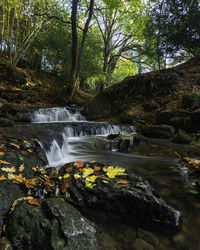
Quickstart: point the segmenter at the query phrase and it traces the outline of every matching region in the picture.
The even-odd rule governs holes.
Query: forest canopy
[[[98,92],[117,81],[121,80],[128,76],[153,70],[159,70],[176,64],[194,56],[200,56],[200,0],[98,0],[73,0],[69,1],[63,0],[1,0],[0,5],[0,51],[7,54],[7,65],[11,73],[15,75],[15,69],[19,64],[23,64],[33,69],[48,72],[60,78],[67,95],[72,96],[75,90],[80,88],[93,92]]]

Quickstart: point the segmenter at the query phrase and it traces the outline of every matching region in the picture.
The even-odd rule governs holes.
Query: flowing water
[[[98,236],[102,244],[102,249],[117,249],[122,250],[127,249],[167,249],[200,250],[200,239],[199,235],[200,229],[200,195],[192,194],[185,180],[178,162],[179,160],[175,152],[181,153],[184,152],[191,156],[200,157],[200,146],[177,145],[165,140],[152,140],[147,144],[134,147],[133,151],[129,153],[119,153],[114,147],[111,151],[110,143],[107,139],[107,134],[117,133],[124,131],[131,133],[136,133],[135,127],[126,125],[114,125],[106,123],[88,122],[82,114],[80,110],[65,108],[53,108],[51,109],[40,109],[30,114],[32,120],[32,124],[20,126],[16,126],[15,134],[22,133],[30,137],[38,139],[46,154],[50,166],[57,167],[62,166],[64,163],[79,160],[87,161],[92,160],[120,166],[124,167],[130,171],[138,174],[149,180],[152,186],[159,191],[165,200],[181,212],[183,216],[183,223],[182,230],[174,235],[168,236],[161,232],[152,232],[144,231],[139,228],[134,228],[122,223],[119,225],[106,225],[98,224]],[[147,245],[142,247],[145,241]],[[140,246],[136,247],[137,243]]]

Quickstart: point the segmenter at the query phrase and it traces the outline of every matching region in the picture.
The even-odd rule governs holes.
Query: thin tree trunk
[[[85,25],[83,32],[81,43],[78,56],[77,66],[75,80],[75,84],[78,89],[79,86],[79,76],[81,68],[82,56],[84,48],[84,46],[87,34],[89,27],[89,25],[92,19],[94,6],[94,0],[90,0],[89,10],[89,14],[86,22]]]
[[[73,0],[72,3],[71,20],[72,41],[71,58],[71,64],[70,81],[67,89],[68,93],[67,94],[69,97],[71,99],[74,93],[75,87],[76,72],[77,66],[77,49],[78,43],[77,26],[77,14],[78,4],[79,0]]]

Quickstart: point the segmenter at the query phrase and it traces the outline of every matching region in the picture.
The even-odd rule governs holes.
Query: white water
[[[42,108],[38,110],[31,113],[30,116],[32,122],[35,123],[43,123],[62,122],[69,122],[86,121],[86,119],[82,114],[81,116],[80,110],[76,109],[76,110],[74,113],[70,110],[66,108],[62,108],[56,107],[54,108]]]
[[[45,109],[40,109],[36,111],[31,113],[31,118],[33,123],[48,123],[67,122],[66,127],[63,128],[61,135],[62,141],[58,138],[54,138],[48,150],[44,148],[48,138],[46,138],[40,141],[40,145],[44,150],[50,167],[55,167],[63,165],[68,162],[74,161],[74,158],[77,154],[77,150],[81,150],[81,144],[86,144],[90,147],[94,147],[92,140],[92,138],[97,137],[102,137],[102,141],[108,134],[116,134],[122,131],[125,131],[131,133],[135,133],[135,127],[126,125],[112,125],[107,123],[87,122],[85,116],[81,115],[79,110],[77,110],[73,113],[66,108],[49,108]],[[74,123],[70,126],[70,122]],[[73,125],[76,124],[76,126]]]

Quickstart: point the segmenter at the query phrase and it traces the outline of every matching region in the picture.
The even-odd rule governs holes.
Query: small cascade
[[[72,160],[72,156],[71,152],[77,151],[74,145],[78,146],[80,149],[80,144],[86,141],[91,144],[91,138],[98,137],[105,137],[110,134],[117,134],[121,132],[135,133],[135,127],[128,125],[115,125],[104,122],[88,122],[84,116],[80,112],[77,108],[69,109],[71,108],[46,108],[35,111],[30,114],[32,122],[40,128],[40,123],[46,123],[41,126],[44,126],[43,135],[39,139],[40,146],[42,147],[46,154],[48,160],[49,166],[60,166]],[[89,136],[90,140],[86,140],[84,139]]]
[[[58,107],[54,108],[42,108],[33,112],[30,113],[30,118],[33,123],[43,123],[62,122],[69,122],[86,121],[86,118],[80,113],[80,109],[76,109],[75,112],[74,112],[68,108],[61,108]]]

